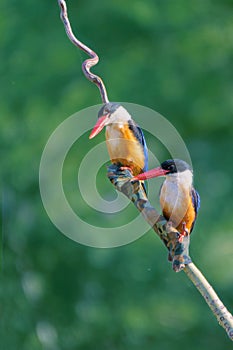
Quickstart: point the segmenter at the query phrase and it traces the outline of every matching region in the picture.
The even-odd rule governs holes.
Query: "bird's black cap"
[[[98,114],[98,118],[99,118],[108,114],[110,115],[116,111],[121,105],[119,103],[115,102],[111,102],[104,104],[101,108]]]
[[[161,164],[161,168],[170,172],[166,173],[169,174],[181,172],[188,170],[192,171],[192,169],[190,165],[184,161],[179,159],[168,159]]]

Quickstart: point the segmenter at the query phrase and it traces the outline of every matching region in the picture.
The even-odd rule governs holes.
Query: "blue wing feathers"
[[[142,130],[132,119],[128,121],[130,130],[132,131],[136,138],[142,146],[143,148],[144,155],[145,161],[143,170],[144,172],[148,170],[148,151],[145,138]]]
[[[196,217],[200,207],[200,196],[198,192],[193,188],[192,187],[191,193],[193,206],[196,214]],[[190,230],[190,234],[192,232],[195,222],[196,218],[195,217],[195,219]]]
[[[200,208],[200,202],[201,202],[199,193],[193,188],[192,188],[191,192],[193,205],[196,213],[197,214]]]

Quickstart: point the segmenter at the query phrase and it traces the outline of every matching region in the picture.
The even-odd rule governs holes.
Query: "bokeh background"
[[[86,56],[73,46],[66,37],[56,1],[2,0],[0,13],[1,63],[1,140],[2,208],[1,271],[1,349],[8,350],[23,349],[27,350],[126,349],[164,350],[186,348],[190,350],[211,348],[213,350],[230,349],[232,345],[224,331],[218,324],[199,294],[183,273],[175,274],[167,260],[167,253],[159,240],[151,231],[132,244],[114,249],[97,249],[80,245],[61,234],[49,220],[41,202],[38,181],[38,172],[41,154],[48,138],[53,131],[65,118],[82,109],[101,102],[97,88],[85,79],[80,66]],[[232,138],[233,134],[232,99],[233,22],[232,17],[233,3],[229,0],[134,0],[87,0],[73,1],[68,2],[71,22],[80,39],[98,52],[101,60],[95,71],[104,79],[111,100],[132,102],[152,108],[164,115],[177,129],[185,141],[190,152],[195,170],[195,182],[202,199],[201,209],[196,227],[192,236],[191,253],[194,261],[207,277],[228,308],[233,312],[233,237]],[[66,165],[66,190],[73,199],[78,198],[73,181],[81,158],[91,146],[85,134],[79,144],[74,147]],[[104,223],[104,216],[84,208],[83,216],[100,225]],[[114,191],[104,176],[99,176],[98,185],[102,193]],[[154,140],[147,134],[148,146],[153,147]],[[160,153],[161,160],[166,159],[166,152]],[[92,145],[104,139],[102,134]],[[122,220],[127,222],[127,215]]]

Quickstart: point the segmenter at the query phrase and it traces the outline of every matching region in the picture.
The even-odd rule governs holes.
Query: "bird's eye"
[[[169,170],[171,171],[175,171],[176,167],[175,169],[175,164],[174,166],[173,164],[169,166]]]

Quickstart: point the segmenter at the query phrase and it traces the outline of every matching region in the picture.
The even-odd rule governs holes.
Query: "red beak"
[[[150,170],[132,178],[131,181],[138,180],[144,180],[152,178],[162,176],[164,176],[170,171],[162,169],[161,167],[157,167],[157,168]]]
[[[109,115],[108,114],[98,118],[97,122],[94,127],[89,137],[89,139],[91,139],[95,137],[104,127],[106,123],[107,119]]]

